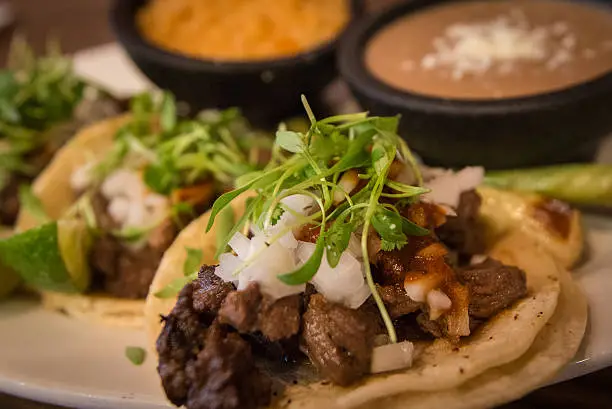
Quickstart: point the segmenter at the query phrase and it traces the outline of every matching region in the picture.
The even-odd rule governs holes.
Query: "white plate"
[[[138,331],[107,328],[68,319],[61,315],[41,310],[35,303],[26,301],[11,301],[0,305],[0,392],[58,405],[87,409],[115,408],[138,409],[154,409],[172,407],[165,400],[155,369],[155,359],[150,357],[141,367],[134,366],[123,356],[126,346],[147,346],[144,334]],[[584,344],[578,356],[555,381],[560,381],[585,374],[612,365],[612,321],[609,317],[609,299],[612,292],[612,218],[588,216],[586,220],[588,246],[590,250],[589,261],[574,274],[589,299],[590,321]],[[112,91],[123,96],[146,89],[149,85],[133,67],[121,50],[114,45],[107,45],[75,56],[76,67],[82,74],[105,85]]]

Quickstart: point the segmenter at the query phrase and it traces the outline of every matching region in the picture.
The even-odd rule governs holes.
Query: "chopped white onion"
[[[452,305],[451,299],[443,292],[439,290],[435,289],[430,291],[427,295],[427,303],[429,307],[429,320],[437,320],[442,314],[450,309]]]
[[[107,210],[109,214],[122,228],[131,227],[145,227],[153,225],[167,217],[169,210],[169,201],[167,197],[153,192],[148,191],[139,173],[125,169],[119,169],[108,176],[103,182],[101,188],[101,193],[109,202]]]
[[[312,197],[308,195],[298,194],[293,195],[281,199],[281,203],[288,208],[292,209],[295,213],[305,214],[308,209],[314,205],[314,201]],[[289,213],[289,215],[294,216]]]
[[[278,241],[269,246],[266,246],[247,268],[239,275],[239,279],[238,290],[245,289],[249,282],[254,281],[258,282],[263,293],[274,299],[278,299],[287,296],[302,293],[305,289],[305,284],[297,285],[288,285],[279,280],[277,276],[294,271],[297,267],[293,250],[282,246]]]
[[[280,242],[276,242],[269,246],[266,243],[266,239],[261,235],[256,235],[249,239],[240,233],[236,233],[229,242],[231,248],[238,254],[225,253],[220,256],[218,266],[215,270],[215,274],[225,281],[237,283],[237,288],[241,290],[247,287],[249,283],[255,281],[259,283],[261,292],[275,299],[302,292],[306,289],[304,284],[293,286],[285,284],[278,279],[277,275],[288,273],[296,269],[297,265],[293,249],[286,248]],[[236,272],[251,256],[255,256],[241,273],[236,276]]]
[[[229,241],[230,246],[236,254],[226,253],[221,256],[215,274],[226,281],[236,282],[239,290],[246,288],[250,282],[257,281],[263,293],[275,299],[303,292],[306,284],[294,286],[287,285],[278,279],[278,275],[290,273],[306,262],[314,252],[316,244],[297,241],[291,230],[268,246],[270,239],[297,222],[296,215],[289,211],[285,211],[274,226],[269,226],[262,232],[255,226],[250,227],[254,235],[250,239],[240,233],[236,233]],[[364,278],[362,264],[359,260],[361,253],[359,241],[353,234],[349,243],[349,251],[345,251],[341,256],[338,265],[334,268],[329,267],[325,253],[320,266],[311,281],[320,293],[333,302],[341,303],[350,308],[358,308],[372,294]],[[306,214],[315,202],[309,195],[291,195],[280,202],[295,213]],[[250,259],[249,264],[237,275],[235,274],[238,268],[245,265],[246,259]]]
[[[357,259],[362,260],[363,258],[363,254],[361,246],[360,238],[359,238],[353,233],[351,233],[349,244],[347,250],[357,258]]]
[[[406,368],[412,366],[414,351],[414,345],[408,341],[398,343],[383,345],[374,348],[372,354],[371,369],[371,373],[381,373]]]
[[[308,195],[297,194],[295,195],[287,196],[280,201],[283,207],[291,209],[291,211],[285,210],[280,217],[276,224],[266,227],[264,232],[258,232],[254,229],[255,234],[260,233],[267,239],[270,239],[275,236],[288,227],[294,225],[298,219],[296,217],[292,212],[300,214],[305,214],[314,205],[314,200]],[[280,243],[285,247],[291,249],[295,249],[297,246],[297,240],[290,230],[279,239]]]
[[[428,288],[420,281],[416,281],[414,282],[407,283],[403,286],[407,294],[413,301],[418,302],[425,302]]]
[[[481,184],[484,178],[484,168],[480,167],[467,167],[455,173],[451,170],[439,171],[432,179],[425,183],[425,186],[431,189],[431,192],[423,195],[423,199],[439,204],[444,204],[455,208],[458,206],[461,193],[475,188]]]
[[[240,232],[236,232],[229,241],[229,245],[236,254],[241,258],[245,259],[248,257],[251,246],[251,240],[250,240]]]
[[[473,255],[470,260],[470,265],[474,265],[482,263],[486,261],[488,257],[487,255],[477,254],[475,255]]]
[[[125,196],[129,198],[141,198],[145,195],[143,191],[145,188],[143,182],[139,174],[129,170],[123,169],[119,169],[108,176],[102,184],[101,191],[104,196],[109,199],[118,196]]]
[[[236,256],[230,253],[222,253],[219,258],[219,264],[215,270],[215,274],[222,279],[227,282],[233,282],[238,280],[233,274],[242,263],[242,260]]]
[[[95,162],[90,162],[74,170],[71,175],[70,182],[71,188],[75,191],[82,191],[86,189],[91,185],[92,181],[92,171],[95,166]]]
[[[110,202],[108,206],[108,212],[112,219],[118,222],[118,223],[122,223],[128,218],[130,210],[130,201],[126,198],[122,197],[118,197]]]
[[[328,264],[326,254],[323,255],[323,259],[317,272],[311,280],[317,291],[330,301],[342,304],[350,308],[358,308],[372,294],[363,276],[362,265],[350,252],[345,251],[341,256],[337,266],[333,268]],[[313,254],[316,246],[312,243],[304,242],[300,241],[297,250],[298,260],[302,263],[306,262]]]

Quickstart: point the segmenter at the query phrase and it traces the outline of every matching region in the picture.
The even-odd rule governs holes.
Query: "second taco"
[[[17,235],[0,242],[0,255],[5,263],[17,271],[28,285],[41,293],[44,305],[74,316],[115,325],[140,326],[142,322],[142,305],[162,255],[181,229],[193,219],[204,212],[219,194],[232,187],[236,177],[259,168],[260,155],[267,155],[267,137],[252,129],[237,110],[203,112],[193,119],[179,117],[174,99],[170,94],[156,95],[144,94],[132,99],[130,114],[99,122],[82,130],[54,159],[34,183],[27,206],[23,208],[16,224]]]

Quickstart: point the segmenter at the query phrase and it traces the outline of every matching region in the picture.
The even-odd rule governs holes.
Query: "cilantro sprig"
[[[0,70],[0,190],[7,182],[10,174],[17,173],[27,176],[33,176],[38,169],[27,163],[27,155],[51,142],[49,129],[71,118],[77,106],[83,99],[87,84],[75,75],[72,66],[71,60],[63,56],[56,44],[50,42],[47,55],[36,58],[24,39],[16,36],[11,46],[7,69]]]
[[[200,181],[212,179],[222,185],[231,185],[237,177],[257,169],[259,160],[252,152],[269,148],[269,138],[251,128],[245,118],[235,109],[220,111],[206,111],[194,118],[181,117],[175,100],[172,94],[167,92],[160,94],[144,93],[133,98],[130,106],[131,120],[117,132],[112,152],[96,166],[94,173],[95,179],[102,180],[115,169],[124,167],[142,170],[144,181],[151,190],[167,196],[174,190],[195,184]]]
[[[336,266],[342,254],[348,247],[352,232],[360,236],[366,280],[380,311],[392,341],[396,341],[395,330],[373,280],[367,242],[372,229],[381,237],[381,245],[384,250],[398,249],[404,246],[411,235],[425,235],[430,232],[406,219],[392,202],[414,199],[428,190],[421,187],[422,178],[406,142],[397,135],[398,117],[376,117],[361,113],[335,116],[320,120],[316,119],[306,100],[302,98],[311,127],[305,132],[290,131],[281,126],[276,136],[272,163],[263,170],[247,174],[239,178],[236,189],[219,197],[213,206],[207,229],[211,228],[217,216],[231,201],[247,190],[256,190],[257,197],[249,199],[244,215],[220,243],[219,252],[223,251],[234,233],[242,229],[247,223],[263,230],[275,224],[282,212],[291,210],[282,207],[282,198],[296,194],[312,196],[317,206],[310,215],[295,215],[295,223],[286,227],[266,241],[271,244],[296,227],[306,224],[321,228],[312,257],[295,271],[277,276],[280,280],[289,285],[304,284],[317,273],[325,253],[330,266]],[[410,165],[417,181],[417,187],[391,180],[388,176],[391,165],[397,160]],[[344,192],[338,182],[344,173],[350,170],[357,172],[359,179],[366,181],[364,186],[356,192]],[[261,251],[250,255],[237,270],[237,275],[258,257]],[[333,196],[339,190],[346,198],[341,204],[334,203]]]

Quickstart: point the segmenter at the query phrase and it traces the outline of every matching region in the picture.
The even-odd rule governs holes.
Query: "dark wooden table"
[[[25,34],[36,50],[41,53],[50,34],[59,39],[65,52],[72,53],[80,49],[112,41],[113,36],[107,22],[107,17],[110,0],[12,0],[18,16],[14,29],[0,31],[0,62],[4,64],[11,36],[15,31]],[[612,367],[587,376],[536,391],[520,401],[504,406],[498,409],[538,409],[542,408],[553,409],[597,409],[612,408]],[[13,409],[62,409],[51,405],[28,401],[0,394],[0,408]],[[377,8],[397,0],[370,0]]]

